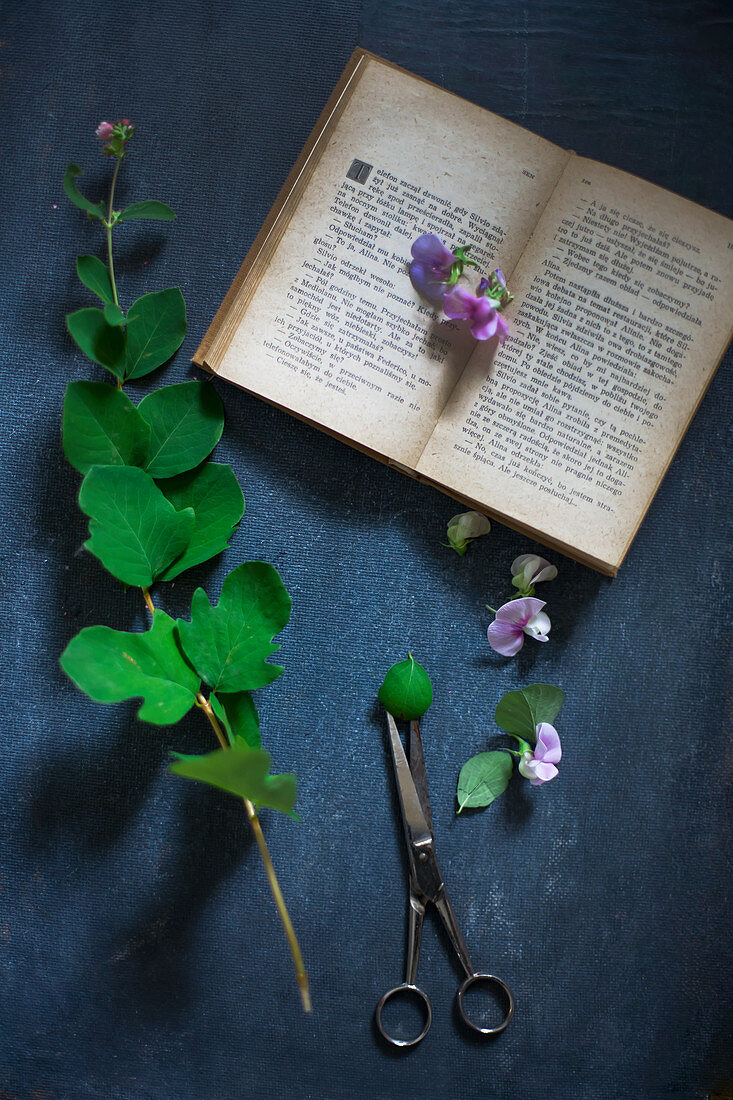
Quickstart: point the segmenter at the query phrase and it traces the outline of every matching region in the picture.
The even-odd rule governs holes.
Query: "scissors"
[[[457,992],[457,1006],[462,1021],[474,1031],[485,1036],[496,1035],[505,1029],[514,1014],[514,999],[507,985],[495,975],[477,972],[473,966],[446,891],[436,857],[430,805],[419,724],[416,720],[410,723],[409,763],[393,716],[388,714],[389,737],[409,858],[409,880],[408,939],[405,981],[384,993],[376,1008],[376,1025],[381,1037],[396,1047],[414,1047],[425,1037],[432,1023],[432,1009],[427,995],[415,984],[425,910],[428,903],[434,903],[466,976]],[[403,1038],[389,1033],[383,1019],[384,1007],[395,998],[404,997],[417,1001],[422,1012],[423,1028],[414,1038]],[[481,1026],[469,1017],[465,1003],[465,996],[473,987],[480,987],[492,993],[502,1007],[503,1016],[496,1026]]]

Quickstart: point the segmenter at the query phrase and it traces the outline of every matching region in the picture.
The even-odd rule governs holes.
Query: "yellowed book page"
[[[568,153],[504,120],[374,58],[365,58],[357,75],[358,83],[268,266],[221,361],[210,363],[218,374],[341,435],[408,466],[414,466],[474,346],[466,327],[444,322],[412,288],[407,271],[411,244],[421,232],[434,232],[449,244],[473,243],[473,254],[486,270],[498,262],[510,269],[517,261],[568,160]]]
[[[478,345],[417,467],[419,472],[596,559],[618,566],[732,335],[733,222],[635,177],[595,162],[572,158],[514,274],[513,335],[491,362],[492,349]]]

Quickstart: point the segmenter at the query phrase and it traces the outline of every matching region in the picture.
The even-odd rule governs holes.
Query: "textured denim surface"
[[[725,787],[730,475],[725,453],[732,406],[726,364],[715,378],[618,578],[611,582],[554,554],[561,576],[547,588],[553,639],[508,663],[488,650],[485,606],[506,594],[509,562],[533,544],[499,525],[461,560],[441,546],[451,501],[219,382],[229,421],[216,458],[232,463],[243,485],[248,509],[230,551],[165,592],[168,610],[183,613],[198,582],[216,594],[228,569],[258,556],[275,562],[295,600],[292,621],[281,637],[285,675],[260,696],[264,734],[279,769],[298,772],[301,824],[264,812],[265,828],[310,970],[315,1012],[303,1017],[263,871],[237,802],[167,774],[168,750],[201,751],[210,743],[199,713],[164,730],[139,724],[130,705],[103,708],[80,696],[57,668],[58,653],[79,628],[99,622],[128,630],[146,625],[139,593],[125,594],[81,548],[86,527],[74,501],[79,481],[60,453],[59,418],[64,387],[71,378],[99,377],[65,336],[64,313],[90,301],[72,271],[76,253],[101,252],[101,236],[61,194],[62,168],[76,159],[92,192],[108,171],[92,134],[99,119],[127,115],[139,124],[134,153],[120,175],[120,200],[160,197],[180,213],[173,226],[133,223],[118,235],[121,298],[179,283],[188,303],[189,333],[177,359],[151,382],[185,380],[194,350],[355,44],[362,45],[563,145],[618,166],[730,215],[729,11],[722,3],[418,3],[350,0],[70,3],[7,4],[2,21],[2,433],[3,731],[0,893],[0,1096],[5,1100],[195,1100],[199,1098],[613,1100],[702,1097],[730,1071],[729,845]],[[457,1028],[453,1004],[458,977],[433,922],[426,926],[419,978],[433,1000],[434,1028],[419,1049],[396,1057],[376,1041],[371,1016],[380,993],[402,976],[406,871],[376,692],[384,670],[410,648],[430,671],[436,699],[423,728],[439,855],[473,958],[505,978],[517,995],[516,1019],[499,1041],[482,1045]],[[541,790],[515,780],[507,796],[484,813],[455,817],[453,795],[460,764],[490,743],[500,693],[539,678],[565,687],[561,778]]]

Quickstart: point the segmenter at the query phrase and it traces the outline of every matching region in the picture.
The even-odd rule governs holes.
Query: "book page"
[[[362,58],[351,96],[225,351],[217,358],[216,346],[205,361],[219,375],[340,435],[408,466],[414,466],[475,344],[465,327],[444,321],[414,290],[407,275],[411,244],[422,232],[434,232],[449,244],[472,243],[474,258],[488,270],[500,263],[509,271],[516,263],[569,158],[567,153],[510,123],[369,55]]]
[[[618,566],[731,337],[733,222],[634,177],[595,162],[572,157],[511,281],[514,335],[492,360],[492,349],[478,345],[417,467],[419,472],[554,542],[613,570]]]

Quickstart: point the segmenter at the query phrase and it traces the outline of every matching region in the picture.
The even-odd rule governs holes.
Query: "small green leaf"
[[[223,432],[224,414],[222,401],[208,382],[190,381],[160,388],[146,396],[139,404],[138,411],[151,428],[151,440],[146,469],[154,478],[168,478],[189,470],[201,463],[215,447]]]
[[[102,309],[95,307],[87,307],[67,315],[66,320],[68,331],[83,353],[95,362],[107,369],[117,377],[122,379],[125,360],[125,336],[123,330],[107,323]]]
[[[83,381],[69,383],[64,399],[62,429],[63,449],[71,465],[84,474],[94,465],[124,465],[131,466],[142,465],[146,458],[150,434],[150,428],[139,415],[135,407],[123,391],[109,384]]]
[[[144,200],[139,202],[132,204],[118,214],[117,222],[121,222],[133,219],[172,220],[176,218],[175,212],[168,205],[156,200]]]
[[[77,256],[76,270],[80,281],[107,304],[113,303],[114,297],[109,272],[105,264],[95,256],[89,255]]]
[[[419,719],[431,705],[433,696],[432,685],[426,672],[414,659],[410,653],[407,659],[392,666],[386,676],[378,694],[379,700],[389,713],[396,718],[411,720]]]
[[[177,510],[187,507],[193,508],[195,515],[195,525],[191,539],[183,555],[169,566],[160,576],[160,580],[172,580],[182,572],[211,558],[226,548],[228,541],[244,512],[244,497],[235,475],[230,466],[211,462],[207,462],[193,470],[159,482],[159,487]]]
[[[120,327],[125,325],[125,316],[119,306],[114,303],[108,303],[103,310],[104,317],[107,323],[114,327]]]
[[[458,814],[466,807],[473,808],[486,807],[505,791],[512,774],[512,757],[506,752],[492,751],[478,754],[468,760],[460,772],[457,787]]]
[[[79,502],[81,508],[90,518],[90,538],[84,545],[111,574],[127,585],[148,586],[185,549],[194,527],[194,514],[192,509],[177,511],[163,495],[147,473],[132,466],[93,466],[87,474],[80,489]]]
[[[559,688],[539,682],[517,691],[509,692],[503,696],[496,708],[495,719],[498,725],[508,733],[524,738],[534,743],[536,739],[536,726],[541,722],[553,723],[564,701],[564,692]]]
[[[217,695],[212,692],[209,697],[209,701],[216,716],[226,731],[230,744],[240,740],[251,747],[259,748],[261,744],[258,714],[250,692],[238,692]]]
[[[180,346],[186,333],[186,315],[184,299],[179,288],[175,287],[161,291],[148,293],[137,300],[130,308],[127,315],[127,355],[124,373],[125,379],[142,377],[166,362]]]
[[[291,600],[276,570],[270,564],[254,561],[242,564],[225,578],[218,606],[211,606],[203,589],[197,589],[192,600],[191,623],[179,620],[178,627],[184,652],[202,678],[217,694],[252,690],[267,685],[284,671],[280,666],[267,663],[266,658],[280,647],[272,644],[272,637],[285,627],[290,616]]]
[[[193,706],[201,682],[185,660],[178,644],[174,621],[162,611],[156,610],[150,630],[144,633],[117,631],[104,626],[95,626],[83,629],[67,646],[60,658],[61,667],[80,689],[97,702],[110,704],[133,698],[144,699],[137,714],[140,719],[158,725],[172,724],[179,721]]]
[[[68,198],[79,208],[84,210],[92,216],[103,220],[105,216],[104,202],[93,203],[78,191],[75,180],[82,172],[82,168],[71,162],[67,167],[63,179],[63,188]]]
[[[268,775],[272,760],[270,754],[263,750],[250,747],[240,740],[229,749],[219,749],[205,755],[189,755],[175,754],[176,760],[171,766],[171,772],[185,777],[201,781],[253,802],[260,806],[267,806],[299,819],[293,811],[296,795],[297,782],[294,774]]]
[[[499,702],[495,711],[495,720],[498,725],[507,732],[530,740],[535,742],[535,723],[531,706],[529,701],[521,690],[515,690],[505,694]]]

